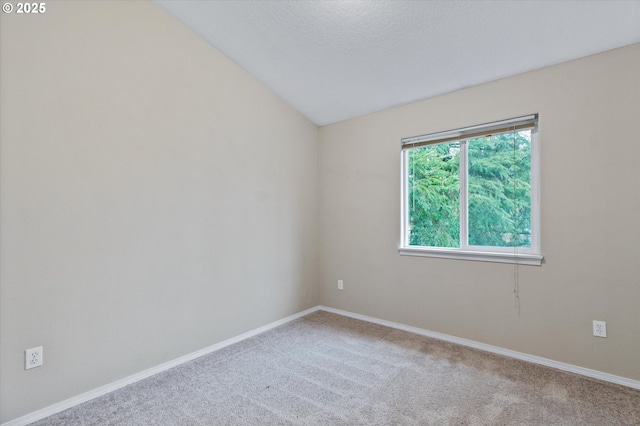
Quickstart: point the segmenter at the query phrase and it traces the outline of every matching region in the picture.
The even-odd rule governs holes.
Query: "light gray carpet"
[[[640,391],[594,380],[528,363],[325,312],[319,311],[308,316],[37,422],[37,425],[487,425],[640,425]]]

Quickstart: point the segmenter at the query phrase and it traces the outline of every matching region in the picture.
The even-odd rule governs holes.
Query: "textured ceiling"
[[[640,0],[624,1],[413,1],[391,0],[362,1],[179,1],[155,0],[158,4],[263,83],[316,124],[324,125],[573,59],[640,41]]]

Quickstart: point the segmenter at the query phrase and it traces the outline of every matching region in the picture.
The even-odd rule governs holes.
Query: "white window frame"
[[[540,168],[538,118],[538,114],[448,131],[402,139],[401,168],[401,235],[398,249],[399,255],[421,256],[438,258],[508,263],[514,263],[526,265],[541,265],[543,259],[540,243]],[[535,124],[531,131],[531,240],[530,247],[507,247],[473,246],[468,245],[468,208],[467,197],[468,191],[467,176],[468,158],[467,140],[473,137],[463,138],[467,134],[476,134],[483,131],[489,132],[493,129],[507,125],[512,122],[516,123],[530,119],[535,118]],[[460,137],[460,247],[456,248],[413,246],[408,245],[409,240],[408,175],[407,171],[408,151],[412,148],[404,148],[413,143],[426,142],[456,137]]]

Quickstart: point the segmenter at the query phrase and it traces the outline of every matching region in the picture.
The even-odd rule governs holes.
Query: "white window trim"
[[[461,248],[455,248],[412,246],[408,245],[408,233],[407,224],[409,223],[408,198],[407,164],[408,150],[401,150],[401,233],[398,251],[400,255],[479,261],[528,265],[541,265],[543,258],[540,242],[540,186],[539,135],[538,124],[531,131],[531,227],[532,231],[531,240],[531,247],[526,248],[520,247],[511,248],[507,247],[467,246],[468,234],[467,212],[461,212],[460,216],[461,224]],[[467,161],[461,161],[460,168],[460,186],[467,187]],[[461,191],[461,206],[467,206],[466,199],[467,191]],[[466,143],[461,143],[460,157],[467,155]]]
[[[538,254],[514,253],[462,250],[464,249],[450,248],[420,247],[416,246],[407,246],[398,248],[399,255],[416,256],[460,260],[483,261],[487,262],[506,263],[525,265],[531,265],[540,266],[544,256]]]

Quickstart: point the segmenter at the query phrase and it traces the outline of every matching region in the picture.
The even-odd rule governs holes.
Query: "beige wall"
[[[1,143],[0,147],[1,317],[0,423],[317,305],[317,127],[151,2],[48,2],[45,15],[1,15]],[[24,349],[44,345],[44,367],[24,371]]]
[[[640,43],[632,46],[320,128],[320,302],[328,306],[473,340],[634,379],[640,381],[640,171],[640,145],[636,128],[640,115]],[[546,260],[542,266],[519,266],[521,315],[513,307],[514,265],[414,257],[398,256],[400,205],[400,139],[405,137],[466,126],[533,113],[540,113],[542,250]],[[592,319],[607,320],[609,337],[605,339],[592,337]],[[337,290],[337,279],[344,279],[344,291]]]

